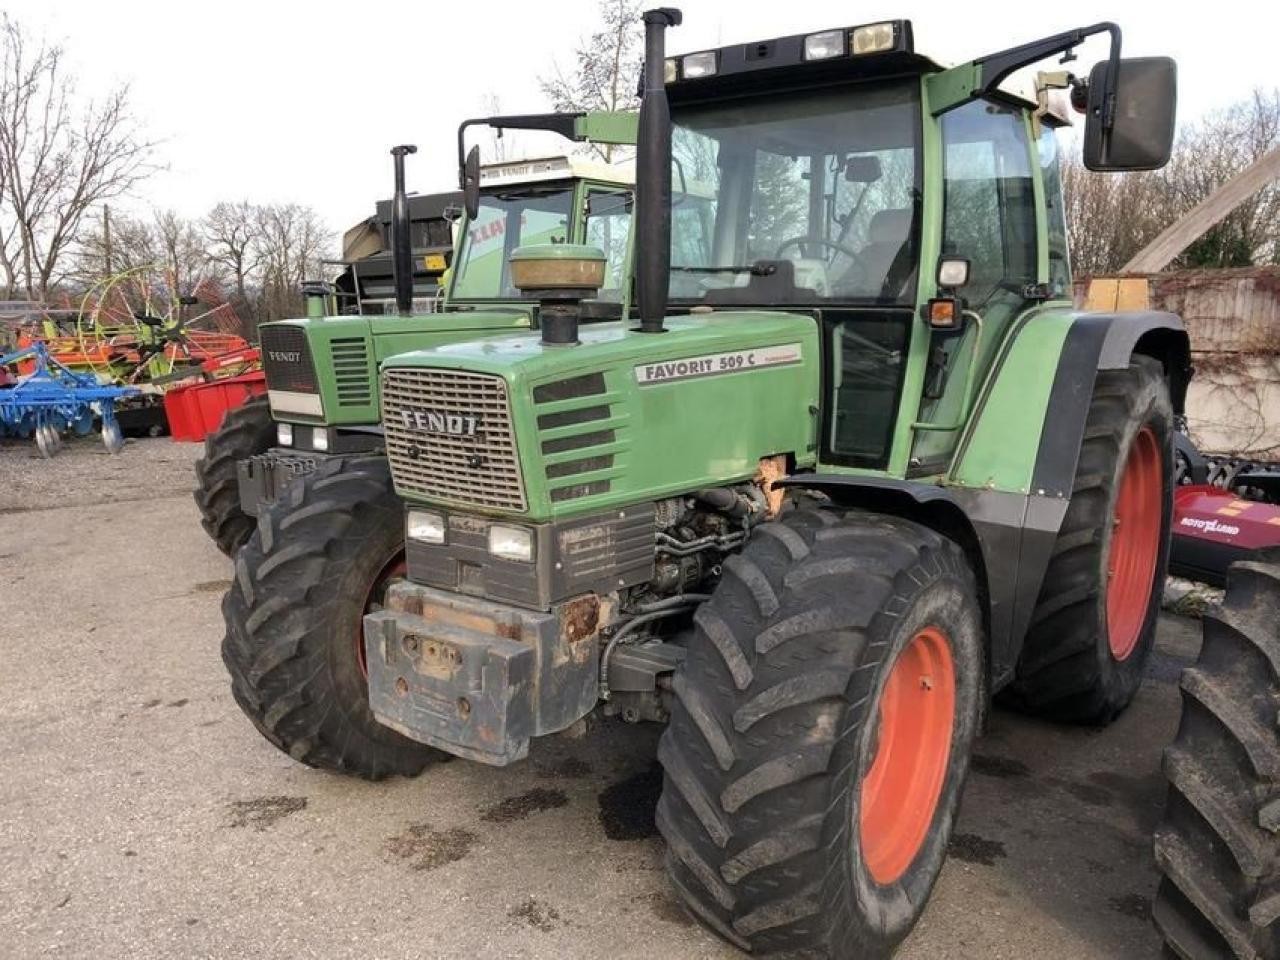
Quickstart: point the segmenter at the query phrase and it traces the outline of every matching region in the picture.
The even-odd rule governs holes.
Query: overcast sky
[[[135,108],[169,170],[149,181],[137,200],[199,216],[218,200],[297,201],[314,205],[338,232],[365,217],[392,186],[388,148],[404,141],[420,146],[407,175],[411,191],[451,190],[456,182],[454,135],[460,119],[489,113],[494,97],[506,114],[549,110],[536,81],[557,63],[571,68],[574,47],[596,20],[597,0],[557,0],[551,3],[462,2],[226,0],[210,3],[79,0],[0,0],[0,7],[35,30],[64,43],[85,92],[123,81],[132,85]],[[1255,86],[1280,86],[1275,57],[1280,3],[1191,4],[1086,0],[1061,4],[932,2],[924,0],[869,4],[807,0],[782,5],[773,0],[680,0],[685,25],[668,32],[668,51],[677,52],[905,16],[914,23],[917,49],[949,61],[967,60],[1002,47],[1110,17],[1121,23],[1125,55],[1168,54],[1178,60],[1180,121],[1247,96]],[[1095,40],[1072,68],[1081,74],[1104,53],[1105,44]]]

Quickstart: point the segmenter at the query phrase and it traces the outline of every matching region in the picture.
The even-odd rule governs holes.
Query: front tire
[[[362,615],[381,604],[387,583],[403,571],[403,508],[393,489],[386,458],[347,458],[328,459],[313,473],[298,479],[276,503],[263,510],[257,529],[235,558],[235,579],[222,604],[226,628],[222,651],[236,702],[267,740],[303,764],[376,780],[391,775],[414,776],[439,753],[378,723],[370,710],[362,638]]]
[[[266,452],[275,440],[274,424],[266,397],[252,397],[226,414],[220,427],[205,438],[205,456],[195,463],[197,486],[193,494],[201,516],[201,525],[223,553],[232,556],[252,536],[256,520],[242,509],[237,468],[239,461]]]
[[[1098,372],[1076,468],[1072,495],[1048,565],[1018,664],[1016,679],[1004,699],[1022,710],[1058,721],[1087,724],[1108,724],[1129,704],[1141,683],[1153,643],[1169,552],[1175,467],[1173,456],[1174,417],[1160,363],[1139,355],[1127,369]]]
[[[1275,625],[1280,618],[1280,552],[1269,561],[1245,562],[1232,566],[1221,610],[1205,614],[1203,646],[1196,664],[1184,671],[1181,683],[1183,710],[1176,741],[1165,751],[1163,767],[1170,786],[1163,819],[1155,834],[1155,859],[1162,876],[1152,914],[1171,954],[1191,960],[1236,956],[1266,960],[1280,959],[1280,736],[1276,726],[1280,695],[1280,642]]]
[[[944,860],[985,689],[982,629],[974,575],[959,546],[912,521],[866,513],[805,508],[759,528],[744,551],[726,562],[723,582],[695,616],[696,632],[674,684],[677,699],[658,753],[666,774],[656,820],[668,844],[668,873],[689,910],[713,931],[744,949],[842,958],[886,956],[918,921]]]

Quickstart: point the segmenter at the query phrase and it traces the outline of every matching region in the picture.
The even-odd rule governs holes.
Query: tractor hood
[[[675,495],[755,475],[761,457],[790,453],[799,465],[815,462],[817,419],[810,409],[820,381],[818,326],[811,316],[772,312],[730,311],[670,318],[665,334],[642,334],[623,322],[582,327],[579,346],[546,346],[535,333],[475,340],[395,356],[382,365],[385,435],[397,491],[406,498],[491,514],[508,514],[543,520]]]
[[[375,379],[378,362],[409,349],[440,345],[530,328],[530,307],[516,304],[482,310],[449,311],[405,317],[374,315],[296,319],[265,324],[259,327],[263,360],[274,417],[279,420],[341,425],[371,425],[381,418]]]

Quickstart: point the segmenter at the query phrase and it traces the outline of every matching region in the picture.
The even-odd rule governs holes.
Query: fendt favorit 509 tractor
[[[911,23],[895,20],[664,57],[664,31],[680,14],[666,8],[646,13],[646,65],[638,148],[635,270],[640,319],[579,326],[603,280],[604,251],[576,244],[510,250],[512,282],[541,305],[542,330],[402,354],[382,362],[383,430],[399,503],[360,469],[302,478],[269,510],[237,559],[237,578],[226,599],[224,655],[237,701],[269,740],[302,762],[370,777],[420,772],[437,750],[501,766],[525,757],[531,739],[569,728],[590,712],[667,723],[658,754],[666,775],[656,818],[669,846],[669,875],[690,911],[719,935],[748,950],[837,957],[884,956],[912,929],[942,865],[974,737],[992,694],[1056,719],[1103,724],[1131,701],[1150,651],[1169,541],[1173,426],[1190,376],[1187,338],[1177,317],[1161,313],[1087,314],[1072,310],[1051,92],[1063,88],[1085,114],[1084,160],[1095,171],[1159,168],[1171,149],[1175,92],[1172,60],[1120,58],[1120,30],[1108,22],[1072,30],[947,69],[913,49]],[[1074,49],[1093,34],[1110,35],[1110,57],[1083,79],[1055,70],[1026,95],[1004,85],[1013,71]],[[366,612],[362,584],[403,547],[406,563],[379,609]],[[363,616],[364,646],[350,642]]]
[[[404,157],[413,147],[392,150],[396,164],[396,192],[390,206],[391,253],[340,279],[340,286],[356,284],[367,299],[379,293],[388,268],[395,287],[396,311],[371,312],[367,304],[356,310],[342,291],[330,298],[322,288],[308,302],[316,308],[316,316],[261,325],[260,334],[268,394],[229,413],[220,429],[207,438],[205,457],[197,463],[196,499],[204,528],[224,552],[232,556],[251,535],[260,504],[269,503],[296,477],[336,458],[379,451],[382,447],[376,364],[388,356],[408,350],[538,327],[538,306],[520,298],[505,272],[506,258],[521,243],[606,242],[611,252],[609,288],[601,293],[600,316],[618,319],[630,309],[629,227],[632,173],[626,165],[606,165],[564,156],[491,165],[474,173],[482,189],[479,205],[458,225],[460,241],[439,311],[415,312],[414,306],[435,289],[416,261],[442,257],[431,243],[434,220],[411,221],[415,202],[437,200],[405,195]],[[572,141],[633,146],[638,122],[635,113],[595,112],[492,117],[464,122],[460,136],[471,125],[556,131]],[[417,203],[424,215],[436,204]]]

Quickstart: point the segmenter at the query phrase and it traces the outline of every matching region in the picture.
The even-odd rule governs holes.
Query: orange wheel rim
[[[880,695],[878,729],[874,758],[862,782],[858,824],[863,860],[873,880],[882,886],[897,881],[916,858],[930,830],[947,773],[955,718],[956,683],[954,661],[947,636],[935,626],[920,631],[897,656]]]
[[[1136,647],[1149,609],[1158,557],[1163,513],[1163,460],[1154,431],[1148,425],[1137,434],[1128,454],[1115,503],[1107,567],[1106,608],[1109,648],[1116,661],[1124,661]]]

